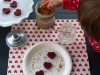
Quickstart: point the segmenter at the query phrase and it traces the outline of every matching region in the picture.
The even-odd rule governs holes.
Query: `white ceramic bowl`
[[[39,43],[35,45],[29,49],[27,51],[24,56],[23,61],[22,67],[25,75],[34,75],[36,74],[32,74],[30,71],[30,57],[31,59],[33,55],[40,50],[43,50],[41,51],[45,50],[45,49],[50,51],[51,48],[52,49],[56,51],[54,52],[56,52],[60,53],[63,59],[65,64],[64,63],[64,68],[61,74],[59,75],[70,75],[70,74],[72,67],[72,63],[71,58],[69,54],[65,48],[60,45],[56,43],[50,42],[41,42],[43,43]],[[42,62],[43,61],[45,61],[41,59],[40,65]],[[44,74],[47,75],[52,75],[50,74]],[[42,55],[39,57],[42,57],[43,53]],[[54,75],[56,74],[51,74]],[[43,68],[42,70],[44,70]],[[56,75],[58,75],[57,73]],[[58,58],[58,60],[59,60],[59,59]],[[51,59],[51,61],[52,61],[52,60]],[[34,63],[34,65],[35,65],[35,64]],[[50,49],[49,49],[49,48],[50,48]]]
[[[5,27],[12,26],[13,24],[17,24],[21,22],[21,20],[22,20],[29,17],[29,15],[33,10],[32,5],[33,7],[34,3],[33,0],[12,0],[9,2],[5,2],[4,0],[0,0],[0,26]],[[10,8],[11,12],[8,14],[7,15],[3,14],[2,9],[5,8]],[[22,14],[19,16],[15,16],[14,13],[14,11],[17,9],[21,9]],[[12,8],[11,9],[10,4],[12,1],[17,1],[17,5],[18,4],[16,8]]]

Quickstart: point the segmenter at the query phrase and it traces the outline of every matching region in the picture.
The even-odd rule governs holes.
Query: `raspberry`
[[[55,52],[48,52],[47,56],[51,59],[52,59],[56,56]]]

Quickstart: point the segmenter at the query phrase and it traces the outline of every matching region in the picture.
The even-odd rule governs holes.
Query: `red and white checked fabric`
[[[37,24],[36,26],[36,21],[34,20],[24,20],[19,24],[17,24],[13,25],[11,30],[23,30],[25,33],[27,37],[27,41],[26,45],[21,48],[10,48],[9,53],[8,68],[7,75],[24,75],[23,73],[22,66],[23,58],[25,53],[30,47],[39,42],[49,41],[54,42],[56,42],[60,44],[58,41],[58,37],[57,37],[59,32],[51,30],[45,30],[38,28]],[[59,20],[59,19],[55,21],[55,24],[54,29],[56,30],[61,28],[59,27],[61,27],[63,23],[68,22],[74,23],[73,24],[77,29],[76,35],[76,39],[74,43],[68,45],[64,44],[63,45],[61,44],[62,46],[66,48],[66,49],[70,54],[72,59],[73,67],[70,75],[90,75],[90,71],[89,62],[87,54],[86,41],[85,43],[84,33],[79,25],[77,20]]]

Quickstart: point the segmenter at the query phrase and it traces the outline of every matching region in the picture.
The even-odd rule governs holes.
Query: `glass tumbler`
[[[76,31],[76,27],[73,27],[75,26],[71,23],[65,23],[61,26],[60,31],[58,35],[58,39],[61,44],[70,44],[74,42],[75,38]]]

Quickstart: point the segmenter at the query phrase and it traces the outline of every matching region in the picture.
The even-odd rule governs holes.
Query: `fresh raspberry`
[[[2,11],[4,14],[9,14],[10,13],[10,9],[8,8],[3,8]]]
[[[52,66],[53,65],[49,62],[44,62],[44,66],[46,69],[50,69]]]
[[[10,7],[15,8],[17,7],[17,2],[16,1],[12,1],[14,2],[10,3]]]
[[[37,75],[44,75],[44,71],[42,70],[38,71],[34,74]]]
[[[52,59],[56,56],[55,52],[48,52],[47,55],[50,59]]]
[[[20,16],[21,14],[21,10],[20,9],[16,9],[16,11],[14,13],[15,16]]]

